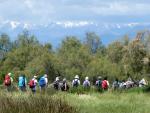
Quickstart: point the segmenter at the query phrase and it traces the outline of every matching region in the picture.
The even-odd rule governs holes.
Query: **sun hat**
[[[77,75],[76,74],[75,79],[79,79],[79,76]]]
[[[85,77],[85,80],[89,80],[89,77]]]

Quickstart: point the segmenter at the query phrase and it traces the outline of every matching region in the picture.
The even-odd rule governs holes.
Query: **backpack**
[[[25,81],[26,83],[25,78],[25,77],[23,77],[22,84],[23,86],[27,86],[26,85]]]
[[[9,75],[6,75],[5,77],[4,84],[7,86],[11,85],[11,79]]]
[[[70,88],[69,87],[67,84],[68,83],[64,83],[63,83],[61,87],[62,92],[63,91],[66,91]],[[65,89],[65,85],[66,84],[66,90]]]
[[[89,82],[87,81],[84,82],[84,87],[90,87]]]
[[[114,89],[115,88],[118,88],[119,86],[119,84],[116,80],[113,84]]]
[[[25,86],[25,77],[19,77],[19,86]]]
[[[103,89],[107,89],[108,87],[107,81],[105,80],[103,81],[102,82],[102,87]]]
[[[102,81],[100,80],[98,80],[97,85],[98,87],[102,87]]]
[[[78,80],[74,80],[73,83],[73,87],[78,87],[79,83],[78,85]]]
[[[34,85],[34,80],[32,80],[34,79],[30,80],[29,85],[30,88],[32,88],[36,85]]]
[[[44,87],[46,84],[45,78],[43,77],[41,77],[39,81],[39,85],[42,87]]]
[[[59,81],[55,81],[53,85],[56,90],[60,89],[59,88]]]

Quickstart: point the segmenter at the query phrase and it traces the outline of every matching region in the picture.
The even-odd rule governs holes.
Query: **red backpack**
[[[7,86],[11,85],[11,79],[9,75],[6,75],[5,77],[4,84]]]
[[[108,87],[107,81],[105,80],[103,80],[102,83],[102,87],[103,89],[107,89]]]
[[[32,88],[36,85],[34,85],[34,80],[30,80],[29,85],[30,88]]]

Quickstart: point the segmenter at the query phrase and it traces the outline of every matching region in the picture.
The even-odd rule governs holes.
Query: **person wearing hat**
[[[59,90],[60,88],[60,82],[59,77],[56,77],[55,82],[54,80],[53,85],[54,89]]]
[[[74,78],[74,80],[72,82],[72,86],[74,87],[78,87],[80,84],[79,76],[77,74]]]
[[[63,91],[68,91],[69,89],[69,84],[68,86],[67,82],[65,77],[62,82],[61,89]]]
[[[96,82],[96,86],[98,91],[102,92],[102,78],[103,77],[99,76]]]
[[[46,88],[48,85],[48,81],[47,74],[46,74],[40,78],[39,82],[40,90],[45,92]]]
[[[29,84],[29,88],[30,87],[32,92],[35,93],[36,91],[36,87],[38,82],[37,81],[37,76],[36,75],[30,80]]]
[[[90,84],[89,77],[85,77],[85,81],[83,83],[83,87],[86,88],[90,87]]]
[[[13,79],[12,77],[12,73],[8,73],[8,75],[7,73],[4,80],[4,84],[6,87],[7,91],[11,91]]]
[[[27,80],[24,74],[20,74],[18,80],[18,84],[20,91],[24,92],[25,91],[26,91]]]

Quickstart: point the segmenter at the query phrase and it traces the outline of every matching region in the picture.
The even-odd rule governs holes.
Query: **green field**
[[[1,90],[0,97],[0,113],[149,113],[150,99],[150,94],[148,93],[129,92],[123,93],[116,92],[112,93],[113,92],[97,93],[81,94],[77,94],[58,92],[52,95],[50,92],[43,95],[38,93],[36,95],[32,95],[32,94],[28,92],[26,93],[12,92],[14,93],[2,92]]]
[[[100,94],[96,93],[98,94],[81,95],[69,94],[63,94],[63,95],[65,100],[78,109],[80,113],[148,113],[150,112],[149,110],[150,102],[150,98],[149,94],[137,93],[121,93],[123,94],[115,93],[110,93]],[[58,94],[61,96],[62,94]]]

